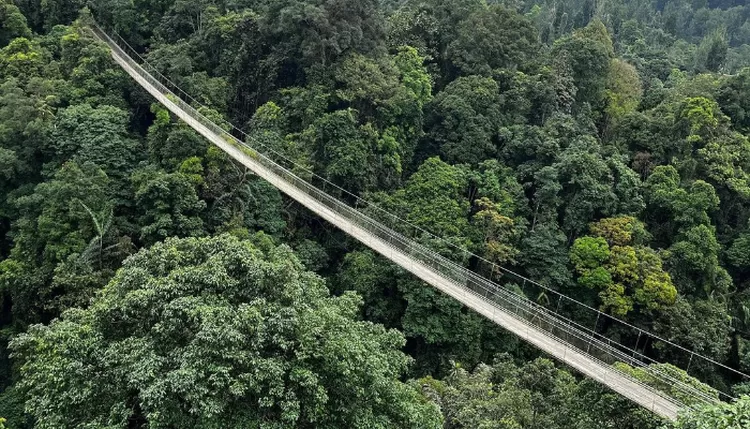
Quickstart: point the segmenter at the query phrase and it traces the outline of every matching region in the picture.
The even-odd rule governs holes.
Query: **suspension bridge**
[[[263,150],[240,130],[226,123],[219,124],[205,117],[194,106],[201,106],[155,69],[121,38],[112,37],[93,22],[88,25],[93,34],[109,48],[116,63],[159,102],[187,124],[238,162],[317,215],[407,271],[537,348],[648,410],[672,421],[683,410],[734,399],[724,391],[688,382],[677,372],[656,362],[645,354],[647,343],[686,357],[685,369],[710,367],[739,381],[748,381],[750,377],[715,361],[606,314],[501,267],[492,265],[463,249],[458,249],[465,255],[490,266],[489,276],[481,275],[421,244],[416,237],[441,240],[418,228],[308,172],[301,173],[297,168],[283,166],[284,160],[267,147]],[[521,292],[529,287],[536,288],[548,297],[545,303],[534,302]],[[624,363],[640,371],[641,377],[634,376],[632,371],[615,363]],[[616,340],[602,332],[620,332]],[[321,185],[312,185],[315,178]],[[508,287],[509,282],[520,286]]]

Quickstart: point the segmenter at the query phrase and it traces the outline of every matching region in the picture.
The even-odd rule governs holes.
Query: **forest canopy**
[[[286,197],[182,123],[129,78],[87,28],[88,17],[128,42],[136,53],[188,95],[204,116],[242,128],[253,142],[285,159],[302,177],[316,175],[441,238],[418,234],[419,242],[481,274],[492,276],[458,247],[601,311],[739,371],[750,373],[750,6],[739,0],[281,0],[0,0],[0,418],[0,428],[189,428],[193,427],[328,428],[741,428],[747,426],[749,385],[715,366],[697,364],[657,342],[644,344],[609,325],[602,332],[632,345],[689,383],[707,382],[740,400],[695,411],[669,423],[567,368],[400,269]],[[544,305],[551,298],[508,283],[504,285]],[[645,372],[623,368],[647,382]]]

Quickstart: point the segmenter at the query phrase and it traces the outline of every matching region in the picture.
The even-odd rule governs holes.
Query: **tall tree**
[[[439,428],[441,420],[437,409],[399,379],[411,361],[399,349],[405,341],[398,332],[354,319],[362,299],[351,293],[331,298],[322,279],[304,269],[287,246],[264,250],[226,235],[207,239],[169,240],[133,255],[88,310],[71,310],[48,326],[36,325],[11,344],[21,365],[22,387],[28,395],[27,410],[37,418],[37,428],[112,427],[238,427],[280,428],[300,426],[398,428]]]
[[[494,155],[497,150],[497,135],[500,125],[500,97],[498,85],[493,79],[476,76],[460,77],[438,94],[428,107],[427,125],[429,138],[446,162],[476,164]]]
[[[461,75],[490,75],[494,69],[526,70],[533,61],[533,57],[539,50],[538,36],[534,27],[528,19],[514,11],[499,5],[491,5],[486,8],[481,8],[459,23],[456,29],[457,37],[448,45],[447,54],[449,59],[459,71]]]

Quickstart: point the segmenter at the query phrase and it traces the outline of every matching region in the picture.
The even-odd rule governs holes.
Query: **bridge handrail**
[[[689,357],[688,365],[686,369],[689,373],[690,365],[694,359],[705,362],[727,372],[743,381],[750,381],[750,376],[713,359],[689,349],[616,317],[599,310],[540,283],[519,274],[505,267],[496,264],[450,241],[446,240],[387,211],[367,200],[346,190],[309,170],[307,167],[299,165],[274,149],[254,139],[242,130],[228,122],[224,121],[227,126],[255,144],[263,147],[266,154],[271,153],[280,161],[287,163],[293,167],[301,169],[312,178],[322,183],[326,187],[332,187],[335,191],[354,198],[358,207],[374,209],[379,215],[387,217],[389,221],[400,224],[392,229],[402,229],[397,227],[403,226],[427,236],[459,251],[467,257],[474,258],[490,268],[490,281],[497,271],[510,276],[525,284],[529,284],[557,297],[557,307],[558,311],[563,301],[573,304],[577,309],[582,309],[596,315],[596,324],[600,320],[622,326],[633,331],[639,339],[645,337],[643,345],[652,340],[684,353]],[[151,69],[151,74],[159,76],[165,87],[178,92],[198,106],[205,107],[202,103],[183,90],[149,63],[122,38],[117,35],[119,42],[109,39],[117,45],[122,44],[121,49],[126,49],[142,61],[142,65]],[[604,336],[596,331],[599,325],[595,325],[593,330],[585,328],[600,336]],[[721,391],[722,396],[728,399],[733,398]],[[91,26],[98,26],[92,21]],[[572,313],[578,315],[579,310]],[[124,54],[130,57],[127,53],[123,50]],[[639,345],[637,341],[635,348]]]
[[[569,347],[598,361],[607,363],[626,362],[634,366],[642,367],[667,384],[700,402],[714,402],[715,398],[649,366],[640,359],[650,360],[637,351],[620,344],[613,345],[607,337],[607,344],[597,337],[606,338],[602,335],[549,310],[525,297],[512,292],[447,259],[422,245],[385,226],[307,182],[230,134],[187,103],[176,97],[169,88],[146,71],[125,52],[108,34],[97,27],[92,27],[99,38],[103,40],[136,70],[144,78],[165,94],[173,95],[173,102],[208,129],[252,151],[257,160],[281,178],[355,223],[382,238],[395,248],[408,254],[421,263],[434,269],[475,295],[513,313],[524,323],[549,333]],[[598,357],[590,353],[592,348],[603,353]],[[571,341],[576,341],[586,348],[574,346]],[[615,368],[611,368],[626,377],[633,378]],[[623,347],[626,351],[619,350],[615,347]],[[646,385],[637,380],[633,381],[639,384]],[[560,338],[563,333],[567,339]]]

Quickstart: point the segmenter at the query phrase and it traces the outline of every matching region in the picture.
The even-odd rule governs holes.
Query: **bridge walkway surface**
[[[669,374],[654,369],[636,350],[628,349],[545,308],[521,295],[495,283],[447,259],[367,215],[361,211],[319,189],[234,136],[226,129],[209,120],[184,100],[177,96],[159,79],[144,69],[149,65],[139,63],[124,50],[129,47],[121,45],[93,23],[90,30],[108,46],[116,63],[166,108],[227,154],[294,200],[349,235],[417,277],[558,360],[645,408],[672,421],[686,406],[685,401],[674,397],[691,398],[691,404],[719,402],[718,395],[712,395],[688,385]],[[681,392],[678,396],[656,390],[611,364],[621,362],[641,368],[662,385],[670,386],[670,392]]]

